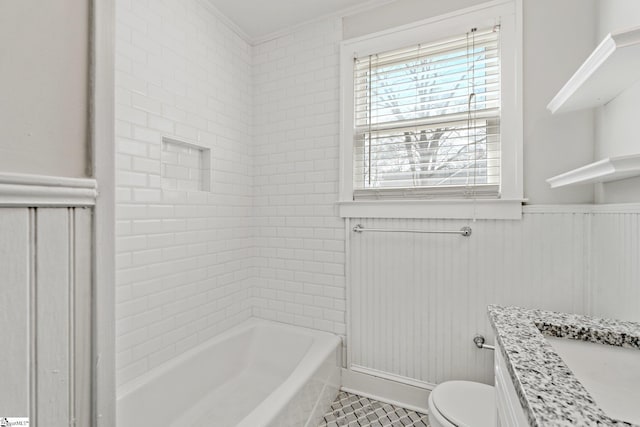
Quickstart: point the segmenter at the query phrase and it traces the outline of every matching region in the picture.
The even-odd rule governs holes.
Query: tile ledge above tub
[[[33,174],[5,173],[0,173],[0,207],[46,207],[91,206],[95,205],[98,194],[96,180],[92,178],[81,178],[50,176]]]
[[[523,409],[527,416],[531,426],[565,426],[570,425],[603,426],[634,426],[627,422],[614,419],[606,415],[562,359],[547,341],[544,336],[572,339],[611,345],[640,350],[640,323],[541,310],[491,305],[488,308],[488,315],[494,330],[501,353],[506,361],[508,371]]]

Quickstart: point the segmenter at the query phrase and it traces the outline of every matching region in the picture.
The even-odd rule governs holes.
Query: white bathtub
[[[119,390],[117,401],[117,427],[153,427],[157,426],[178,427],[203,426],[238,427],[316,427],[337,394],[340,383],[340,339],[335,335],[267,321],[253,319],[233,328],[149,373]]]

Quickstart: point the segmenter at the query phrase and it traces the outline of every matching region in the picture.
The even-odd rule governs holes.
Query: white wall
[[[89,0],[71,0],[62,2],[0,1],[0,131],[0,171],[72,177],[91,176],[88,145],[89,67]]]
[[[473,332],[482,332],[491,340],[484,307],[490,303],[510,304],[631,318],[636,310],[639,251],[637,247],[637,213],[620,218],[601,213],[591,214],[583,207],[550,208],[532,205],[521,221],[478,221],[462,262],[429,262],[443,255],[443,246],[465,243],[445,237],[368,236],[360,246],[353,240],[366,238],[343,234],[332,203],[338,198],[334,186],[338,171],[333,150],[340,143],[333,139],[338,132],[336,119],[337,97],[337,70],[333,70],[339,31],[328,19],[309,25],[255,47],[254,74],[255,211],[257,270],[254,292],[254,315],[337,332],[343,329],[341,262],[351,265],[350,286],[360,286],[358,297],[351,300],[354,329],[347,340],[355,365],[430,383],[456,378],[468,378],[491,382],[491,358],[470,344]],[[545,106],[593,49],[597,40],[597,2],[580,0],[524,0],[524,93],[525,195],[533,205],[591,203],[595,199],[592,185],[551,191],[544,179],[595,160],[595,112],[588,111],[552,116]],[[343,39],[439,14],[482,1],[428,2],[400,1],[343,19]],[[438,229],[459,226],[451,221],[370,220],[375,226]],[[405,334],[384,333],[384,325],[404,319],[416,328],[411,331],[398,326]],[[622,289],[630,300],[620,307],[614,294]],[[496,258],[482,263],[479,256],[493,254]],[[351,248],[343,259],[342,244]]]
[[[256,257],[256,282],[253,290],[256,316],[343,334],[345,330],[344,269],[344,221],[337,216],[339,125],[339,42],[342,37],[340,19],[328,18],[299,27],[276,39],[255,46],[253,78],[254,84],[254,214]]]
[[[117,0],[116,82],[117,154],[117,287],[116,291],[117,381],[120,386],[251,315],[249,293],[252,247],[250,221],[251,209],[251,48],[209,9],[207,0],[175,0],[156,2]],[[165,136],[211,149],[213,169],[210,192],[163,190],[161,182],[161,140]]]
[[[640,238],[639,215],[631,209],[625,213],[604,213],[595,217],[593,229],[593,251],[592,255],[593,277],[592,298],[594,315],[640,321],[640,248],[638,244]],[[640,111],[640,81],[606,105],[597,109],[596,158],[639,153],[637,133],[638,111]],[[640,26],[640,2],[633,0],[598,0],[598,41],[610,32]],[[640,202],[640,177],[625,180],[605,184],[598,187],[597,201],[602,203],[619,202]]]
[[[593,186],[580,186],[556,189],[550,189],[546,179],[593,161],[594,139],[594,117],[592,111],[581,111],[560,115],[552,116],[545,106],[592,51],[595,38],[595,0],[524,0],[524,174],[525,196],[531,204],[563,203],[588,203],[593,201]]]
[[[372,236],[367,245],[354,247],[345,257],[344,248],[350,237],[344,235],[343,220],[336,216],[339,132],[338,72],[338,45],[342,35],[334,19],[322,19],[254,47],[254,203],[257,271],[254,290],[255,316],[341,333],[345,327],[345,307],[344,264],[374,266],[387,262],[387,242]],[[465,347],[461,355],[437,368],[417,372],[404,365],[385,371],[429,382],[466,376],[490,382],[490,359],[476,353],[471,343],[473,324],[487,334],[485,308],[490,302],[530,305],[584,313],[587,283],[582,274],[586,262],[582,229],[562,228],[572,223],[570,214],[541,219],[549,228],[530,226],[537,219],[491,224],[478,223],[478,227],[492,231],[470,238],[478,251],[496,247],[496,267],[483,270],[480,283],[476,283],[476,271],[466,261],[448,268],[436,263],[433,273],[440,279],[419,278],[418,258],[413,258],[399,271],[391,266],[363,282],[363,294],[370,296],[375,282],[380,289],[402,288],[403,295],[417,295],[418,290],[438,288],[437,299],[423,302],[440,326],[448,331],[462,315],[466,320],[454,335],[441,339],[427,335],[419,337],[421,350],[405,356],[426,361],[446,357]],[[581,203],[593,201],[593,188],[550,190],[544,179],[593,160],[593,112],[584,112],[553,118],[545,107],[564,81],[589,54],[595,38],[595,1],[566,0],[560,5],[551,0],[525,1],[524,41],[525,49],[524,103],[525,109],[525,195],[533,203]],[[466,6],[471,2],[438,3],[438,8],[430,8],[414,2],[401,1],[343,20],[345,35],[355,36],[386,27],[380,23],[387,16],[423,18]],[[384,313],[370,313],[368,318],[402,319],[406,305],[393,306],[383,301],[380,308]],[[432,256],[430,239],[412,241],[414,252]],[[369,328],[348,337],[347,343],[380,333]],[[416,227],[447,228],[448,222],[416,221]],[[454,302],[475,299],[481,302],[468,312]],[[379,227],[395,227],[396,220],[378,220]],[[501,267],[503,260],[522,255],[514,265]],[[524,282],[516,265],[531,274]],[[404,274],[416,274],[401,284],[396,281]],[[386,346],[396,344],[373,340],[368,344]],[[448,311],[434,311],[441,303],[452,309]],[[387,369],[386,365],[369,364],[368,368]],[[564,259],[568,248],[577,256]],[[563,236],[562,245],[550,244]],[[409,301],[419,307],[421,302],[417,299]],[[529,248],[525,242],[536,238]],[[560,251],[554,257],[550,248]],[[530,260],[527,251],[536,252]],[[537,261],[546,263],[538,269]]]
[[[99,411],[104,411],[102,391],[108,396],[108,384],[95,384],[96,373],[92,351],[97,341],[92,332],[96,319],[92,312],[93,268],[93,223],[96,213],[90,191],[78,190],[73,179],[55,180],[58,186],[62,180],[66,184],[43,197],[30,185],[3,185],[1,190],[0,227],[0,339],[10,351],[5,354],[0,371],[4,387],[0,394],[0,414],[29,417],[32,425],[92,425],[92,405],[99,399]],[[13,173],[79,178],[93,175],[89,144],[90,75],[89,59],[91,24],[91,0],[68,0],[49,2],[0,1],[0,174]],[[98,372],[111,371],[108,358],[103,354]],[[80,207],[75,207],[74,193],[85,193]],[[53,185],[50,180],[34,179],[40,184]],[[97,213],[104,220],[105,212],[100,208]],[[102,412],[107,423],[110,418],[108,413]],[[97,283],[106,283],[103,277]]]
[[[337,217],[334,203],[337,199],[339,113],[338,44],[343,36],[335,19],[324,19],[292,30],[287,34],[256,46],[254,53],[254,117],[255,173],[254,180],[257,271],[254,315],[341,333],[344,329],[343,220]],[[593,146],[592,113],[576,113],[570,117],[554,118],[546,110],[546,105],[563,81],[565,71],[574,69],[588,54],[592,47],[594,11],[594,1],[566,0],[561,7],[550,0],[525,3],[525,195],[533,203],[575,203],[592,201],[592,188],[552,191],[544,180],[548,177],[592,160]],[[343,20],[344,35],[355,36],[390,26],[383,18],[389,16],[405,17],[398,24],[471,5],[470,1],[441,4],[436,8],[409,1],[400,1]],[[568,32],[582,34],[566,40],[572,47],[570,52],[554,41]]]
[[[606,105],[597,109],[596,146],[595,155],[596,159],[613,156],[625,155],[638,153],[637,129],[638,113],[640,106],[640,81],[635,84]],[[599,0],[598,5],[597,25],[598,42],[608,33],[640,26],[640,2],[633,0]],[[606,203],[613,202],[640,202],[640,194],[637,190],[640,185],[640,177],[604,184],[598,191],[598,202]]]

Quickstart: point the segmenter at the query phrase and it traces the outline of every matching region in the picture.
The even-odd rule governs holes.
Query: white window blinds
[[[500,97],[499,27],[472,30],[457,37],[354,59],[354,198],[386,198],[414,196],[423,197],[497,197],[499,190],[500,176]]]

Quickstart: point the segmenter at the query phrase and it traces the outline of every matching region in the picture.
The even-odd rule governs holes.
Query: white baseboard
[[[366,373],[343,368],[342,371],[342,390],[348,392],[406,408],[407,409],[423,413],[427,413],[428,405],[428,399],[430,391],[430,385],[426,385],[421,387],[406,384]]]

